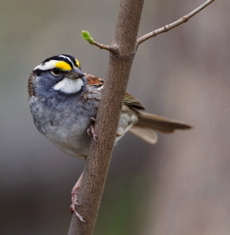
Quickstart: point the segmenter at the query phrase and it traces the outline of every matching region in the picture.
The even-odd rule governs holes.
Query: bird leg
[[[93,137],[94,141],[97,142],[97,135],[94,128],[95,123],[96,119],[92,117],[90,118],[91,122],[88,128],[87,129],[87,134]]]
[[[72,204],[71,202],[70,208],[72,213],[74,212],[77,217],[80,221],[85,222],[85,221],[82,216],[78,213],[76,206],[80,205],[80,203],[78,201],[78,191],[81,185],[81,184],[83,173],[82,173],[79,178],[75,185],[74,186],[71,192],[71,198]]]

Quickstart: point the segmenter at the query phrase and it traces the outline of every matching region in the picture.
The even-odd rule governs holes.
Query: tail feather
[[[183,130],[192,128],[191,126],[182,122],[167,118],[144,112],[142,112],[138,111],[138,121],[135,125],[144,127],[148,127],[155,130],[166,133],[171,133],[178,129],[179,129]]]
[[[136,125],[132,126],[129,130],[129,132],[135,135],[141,139],[145,141],[150,144],[155,144],[157,142],[158,138],[157,133],[152,129],[147,127],[143,127]]]
[[[192,128],[191,126],[182,122],[163,117],[148,113],[140,111],[137,111],[138,115],[138,121],[135,125],[131,127],[129,131],[133,134],[151,144],[155,144],[157,141],[157,135],[155,131],[153,130],[159,131],[165,133],[172,133],[176,130],[184,130]]]

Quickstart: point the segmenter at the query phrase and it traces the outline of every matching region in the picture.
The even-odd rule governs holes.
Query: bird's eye
[[[59,68],[55,68],[51,70],[51,73],[56,76],[61,74],[61,70]]]

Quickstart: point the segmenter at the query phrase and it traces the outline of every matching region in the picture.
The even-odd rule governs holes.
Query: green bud
[[[90,43],[92,43],[90,44],[94,43],[94,39],[93,39],[88,31],[86,31],[82,30],[81,34],[83,38],[84,39]]]

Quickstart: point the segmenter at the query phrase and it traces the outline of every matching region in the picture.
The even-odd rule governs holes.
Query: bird
[[[28,98],[30,109],[34,123],[38,131],[44,135],[58,148],[62,151],[72,156],[86,159],[89,152],[90,145],[93,140],[97,141],[97,135],[94,129],[94,125],[101,98],[101,94],[104,84],[104,80],[89,73],[82,72],[80,61],[68,54],[60,54],[46,59],[34,68],[28,80]],[[142,104],[127,92],[125,95],[116,135],[115,143],[119,141],[128,131],[148,143],[153,144],[157,143],[157,131],[165,133],[171,133],[178,129],[183,130],[189,129],[192,127],[185,123],[145,112]],[[77,193],[81,184],[82,174],[71,191],[72,197],[71,209],[81,221],[84,221],[83,217],[77,212],[76,206],[78,205],[77,198]]]

